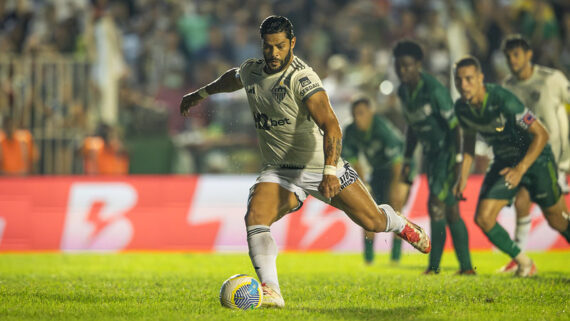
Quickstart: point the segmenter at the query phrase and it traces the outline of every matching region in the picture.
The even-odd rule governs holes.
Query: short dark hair
[[[423,59],[423,51],[418,43],[412,40],[405,39],[397,42],[397,43],[393,49],[393,55],[397,58],[403,56],[412,56],[415,60],[420,61]]]
[[[520,34],[511,34],[506,37],[502,42],[501,48],[504,53],[511,50],[516,48],[520,48],[526,51],[532,50],[527,40]]]
[[[373,107],[372,106],[372,103],[370,99],[367,97],[364,96],[357,98],[351,102],[351,112],[354,112],[354,109],[360,104],[364,104],[369,108]]]
[[[478,71],[482,70],[480,63],[476,57],[468,55],[460,59],[454,64],[454,68],[453,69],[455,74],[459,68],[469,66],[475,66]]]
[[[288,18],[281,16],[271,15],[262,22],[260,26],[260,33],[261,37],[267,34],[273,34],[283,32],[285,32],[287,38],[290,40],[294,37],[293,25]]]

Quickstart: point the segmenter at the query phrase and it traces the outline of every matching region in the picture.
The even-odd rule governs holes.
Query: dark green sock
[[[450,230],[455,251],[458,260],[460,264],[460,270],[463,271],[471,270],[472,267],[469,248],[468,237],[468,232],[465,225],[464,221],[460,218],[459,220],[449,225]]]
[[[516,257],[521,251],[521,250],[517,245],[510,237],[508,233],[500,224],[496,223],[490,231],[484,233],[488,238],[492,244],[493,244],[499,249],[503,252],[507,254],[512,258]]]
[[[364,243],[365,247],[364,252],[364,258],[366,263],[372,263],[374,259],[374,239],[369,239],[365,237],[364,238]]]
[[[399,261],[401,257],[402,239],[398,237],[395,235],[393,235],[392,241],[391,256],[390,258],[392,262],[393,261],[397,262]]]
[[[570,243],[570,221],[565,231],[559,233],[563,236],[564,236],[568,243]]]
[[[440,263],[446,239],[446,222],[444,218],[440,220],[431,220],[430,224],[431,230],[431,240],[432,246],[431,251],[429,257],[429,264],[428,269],[436,271],[440,271],[439,270]]]

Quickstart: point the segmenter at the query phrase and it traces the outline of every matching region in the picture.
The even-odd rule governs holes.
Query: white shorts
[[[302,169],[276,168],[272,167],[263,169],[257,179],[255,184],[250,189],[250,193],[248,199],[248,204],[252,197],[254,188],[256,184],[265,182],[276,183],[287,190],[295,194],[300,204],[290,212],[298,210],[302,205],[304,200],[310,195],[330,205],[331,199],[325,197],[317,190],[322,180],[323,174],[316,172],[312,172]],[[340,179],[341,190],[358,180],[358,175],[354,169],[346,162],[343,167],[338,168],[336,175]]]

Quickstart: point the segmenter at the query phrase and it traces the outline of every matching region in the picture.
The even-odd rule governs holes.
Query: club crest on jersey
[[[496,133],[497,132],[503,132],[505,127],[506,121],[505,117],[504,117],[501,113],[497,119],[495,119],[495,124],[494,124]]]
[[[272,89],[272,93],[278,103],[281,103],[284,98],[286,94],[287,89],[286,88],[281,86],[277,86]]]
[[[535,102],[538,102],[540,98],[540,92],[538,91],[532,91],[530,95],[531,99]]]
[[[308,77],[304,77],[300,79],[299,80],[299,81],[302,87],[305,87],[311,84],[311,82],[309,78]]]

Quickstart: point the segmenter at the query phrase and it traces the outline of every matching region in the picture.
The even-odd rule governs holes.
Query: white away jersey
[[[294,57],[292,63],[283,71],[273,74],[268,74],[264,72],[265,63],[264,59],[249,59],[240,66],[239,75],[247,95],[248,100],[254,119],[259,141],[263,164],[269,166],[287,168],[304,169],[321,172],[324,166],[323,135],[316,123],[312,120],[304,102],[317,92],[324,91],[319,77],[311,68],[298,58]],[[342,166],[341,160],[336,166]]]
[[[560,169],[567,171],[570,167],[570,148],[568,140],[569,131],[568,118],[564,106],[565,103],[570,103],[570,84],[562,72],[557,70],[537,65],[534,65],[533,74],[529,79],[523,80],[519,80],[515,77],[511,75],[504,80],[504,87],[513,92],[540,120],[545,126],[549,132],[550,136],[549,142],[551,145],[554,155]]]

